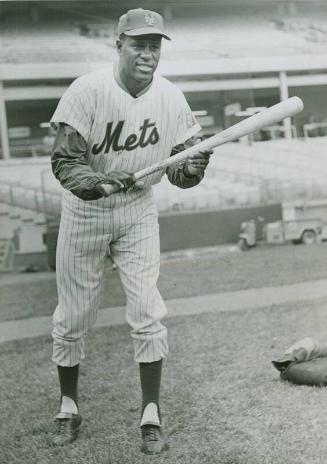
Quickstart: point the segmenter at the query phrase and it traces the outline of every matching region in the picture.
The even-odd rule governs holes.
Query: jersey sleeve
[[[95,200],[103,196],[95,190],[98,183],[105,181],[106,177],[103,173],[93,171],[91,167],[86,161],[84,156],[87,150],[87,145],[83,137],[72,127],[63,123],[59,123],[55,140],[51,155],[51,160],[52,170],[55,176],[64,188],[70,191],[76,196],[83,200]]]
[[[57,128],[59,123],[64,123],[72,127],[81,134],[84,139],[88,141],[90,136],[92,125],[94,120],[95,108],[95,98],[94,91],[90,85],[83,78],[79,78],[71,84],[71,86],[66,90],[61,98],[57,107],[50,121],[51,125]]]
[[[173,142],[173,147],[185,142],[199,132],[201,128],[191,110],[183,94],[180,92],[179,104],[180,108],[179,110],[175,136]]]

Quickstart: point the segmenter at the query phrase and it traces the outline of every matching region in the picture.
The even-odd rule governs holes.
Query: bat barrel
[[[210,140],[211,148],[220,145],[229,141],[233,141],[243,136],[248,135],[267,126],[272,125],[286,118],[297,114],[303,110],[303,102],[299,97],[295,96],[270,107],[242,121],[214,136]]]
[[[299,97],[295,96],[283,101],[266,109],[261,112],[253,116],[261,120],[264,125],[266,120],[268,124],[273,124],[274,122],[278,122],[285,118],[290,117],[302,111],[304,106],[302,101]]]
[[[291,97],[285,101],[289,103],[291,112],[290,116],[292,116],[299,113],[303,110],[304,106],[303,102],[301,98],[297,96],[293,96],[295,97]]]

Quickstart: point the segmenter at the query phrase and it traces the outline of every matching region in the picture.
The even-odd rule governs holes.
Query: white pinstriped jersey
[[[135,172],[146,167],[169,157],[173,147],[185,141],[196,134],[201,128],[194,117],[188,104],[182,92],[174,85],[164,78],[155,74],[151,85],[148,90],[137,98],[133,97],[119,86],[114,77],[113,68],[106,68],[85,75],[75,80],[63,95],[50,122],[57,123],[62,122],[68,124],[77,130],[87,142],[88,148],[86,159],[93,170],[106,174],[113,170],[123,170],[129,172]],[[149,176],[145,180],[147,188],[159,181],[164,173],[160,172]],[[124,193],[122,197],[128,203],[128,194]]]
[[[166,313],[166,307],[157,288],[160,259],[158,212],[151,194],[151,185],[160,181],[163,174],[159,172],[147,177],[145,189],[133,189],[86,202],[67,189],[63,197],[63,204],[57,250],[57,270],[58,304],[54,314],[54,343],[53,360],[61,366],[75,366],[84,356],[84,336],[96,319],[98,300],[108,246],[120,273],[127,300],[126,319],[132,329],[136,362],[155,362],[168,354],[167,331],[160,321]],[[111,68],[90,73],[74,81],[64,94],[52,118],[53,123],[66,123],[78,131],[85,140],[87,147],[86,160],[93,171],[106,174],[114,170],[134,172],[169,157],[173,147],[184,142],[197,133],[200,129],[181,91],[164,78],[155,75],[151,86],[135,99],[118,85]],[[73,167],[67,160],[68,168]]]

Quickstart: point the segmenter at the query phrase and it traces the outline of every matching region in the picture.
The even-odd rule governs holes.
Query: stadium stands
[[[300,199],[306,200],[327,197],[327,159],[325,155],[325,137],[303,140],[289,140],[283,139],[244,145],[240,143],[232,143],[220,146],[212,157],[205,179],[196,188],[183,190],[171,185],[165,176],[153,191],[161,215],[183,212],[193,213],[203,211],[247,207],[293,201]],[[8,246],[8,235],[16,236],[16,247],[20,253],[31,252],[36,249],[44,249],[43,238],[48,220],[58,221],[62,188],[51,172],[48,157],[36,158],[33,164],[27,163],[28,159],[7,161],[7,165],[3,164],[0,172],[1,224],[0,240],[4,240]],[[25,166],[20,165],[25,161]]]
[[[236,10],[224,10],[224,14],[212,16],[205,15],[205,9],[198,17],[173,17],[167,24],[167,31],[173,38],[173,42],[164,44],[163,57],[170,60],[189,59],[208,59],[265,56],[279,56],[318,53],[326,53],[327,29],[327,10],[322,10],[319,15],[314,11],[297,14],[295,18],[288,18],[275,11],[250,11],[241,7]],[[54,10],[50,15],[35,27],[25,23],[17,23],[17,20],[3,22],[0,33],[1,44],[0,53],[0,63],[84,62],[113,61],[115,57],[116,24],[113,20],[104,16],[99,13],[97,21],[94,14],[81,19],[67,20],[60,19]]]
[[[162,212],[179,209],[195,210],[205,208],[224,208],[228,206],[254,205],[267,201],[273,202],[277,200],[290,201],[299,193],[309,198],[321,197],[326,190],[327,180],[327,159],[325,155],[325,137],[306,140],[279,140],[253,143],[251,146],[238,143],[230,143],[216,149],[216,154],[212,156],[205,180],[194,189],[186,190],[177,189],[166,180],[155,186],[155,192],[159,207]],[[27,164],[20,170],[20,160],[11,161],[4,165],[0,174],[0,194],[3,203],[49,214],[57,214],[60,207],[59,201],[62,188],[51,172],[48,157],[36,158],[34,164]]]
[[[265,133],[276,140],[248,143],[233,143],[220,147],[212,158],[204,181],[194,189],[186,190],[177,189],[165,179],[155,187],[155,197],[161,214],[235,208],[295,200],[327,197],[327,163],[324,132],[327,124],[318,118],[311,121],[304,119],[297,123],[298,136],[304,126],[305,140],[279,138],[286,129],[282,126],[271,128]],[[327,31],[327,8],[317,9],[299,8],[295,15],[291,10],[288,15],[278,7],[270,6],[254,9],[240,4],[236,9],[224,3],[213,16],[205,8],[198,9],[199,15],[190,14],[176,3],[174,14],[167,23],[167,31],[173,38],[172,43],[164,42],[162,56],[165,63],[174,63],[176,83],[188,82],[189,78],[204,84],[203,91],[208,83],[225,79],[224,74],[206,76],[205,64],[210,62],[219,63],[241,59],[245,64],[252,59],[279,57],[289,61],[293,57],[326,55]],[[64,16],[52,2],[42,2],[42,19],[31,24],[26,17],[8,17],[0,23],[0,68],[18,64],[34,67],[50,64],[54,66],[90,62],[90,68],[101,63],[114,61],[116,56],[115,46],[116,22],[106,13],[86,11]],[[17,248],[23,252],[43,247],[42,238],[48,218],[58,218],[62,189],[51,173],[49,159],[41,143],[43,139],[36,134],[36,141],[31,137],[28,145],[22,139],[10,140],[12,160],[1,160],[0,182],[1,248],[8,259],[10,247],[10,235],[15,237]],[[252,83],[251,71],[243,74],[236,68],[239,79],[235,79],[235,95],[214,96],[220,109],[222,103],[244,102],[255,103],[254,93],[247,87],[237,87],[244,76],[244,86]],[[263,103],[263,90],[271,101],[278,98],[280,76],[275,72],[277,83],[273,89],[265,83],[256,96]],[[41,85],[65,87],[71,76],[65,76],[58,82],[40,78]],[[5,90],[15,90],[13,83],[4,83]],[[298,76],[289,75],[289,89]],[[242,101],[242,91],[248,92],[250,96]],[[324,79],[323,71],[312,68]],[[10,124],[15,127],[12,109]],[[214,124],[221,127],[225,121],[220,120]],[[227,75],[226,79],[233,80],[235,76]],[[305,70],[300,67],[300,78]],[[293,138],[297,128],[293,125]],[[196,60],[198,66],[195,70],[193,65]],[[268,80],[273,75],[267,71]],[[18,82],[17,88],[26,84]],[[261,75],[255,78],[264,79]],[[49,100],[56,98],[50,95]]]
[[[112,60],[114,55],[114,40],[105,38],[91,38],[81,35],[77,28],[72,27],[70,23],[48,22],[36,28],[26,27],[13,28],[10,24],[1,30],[0,35],[1,39],[0,58],[1,63],[15,64],[20,63],[71,62],[96,61],[101,61]]]

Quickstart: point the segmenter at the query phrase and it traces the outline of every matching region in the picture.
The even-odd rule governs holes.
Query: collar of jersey
[[[119,88],[125,92],[133,101],[137,101],[141,96],[145,95],[152,86],[153,82],[153,78],[149,85],[136,95],[135,97],[131,95],[121,79],[118,70],[118,66],[117,64],[114,68],[113,73],[115,83],[117,84]]]

